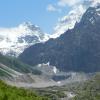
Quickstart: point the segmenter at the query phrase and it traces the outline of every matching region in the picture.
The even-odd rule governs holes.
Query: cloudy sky
[[[53,32],[53,28],[54,28],[58,21],[58,19],[63,18],[61,17],[65,16],[75,9],[79,6],[81,6],[82,10],[90,6],[90,5],[94,5],[99,2],[100,2],[100,0],[0,0],[0,27],[14,27],[24,22],[30,21],[31,22],[34,24],[39,25],[43,30],[44,31],[48,33],[52,33]]]

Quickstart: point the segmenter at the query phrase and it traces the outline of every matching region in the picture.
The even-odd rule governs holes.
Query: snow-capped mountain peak
[[[82,17],[82,16],[89,7],[94,7],[96,10],[96,14],[100,16],[100,0],[83,0],[83,2],[81,4],[74,6],[73,7],[69,13],[63,17],[61,18],[59,18],[58,22],[54,28],[54,32],[51,36],[51,38],[57,38],[58,37],[69,29],[75,28],[74,27],[76,22],[80,22],[80,21]],[[92,17],[90,20],[93,25],[94,21]]]
[[[21,24],[20,23],[19,28],[29,31],[29,30],[33,31],[31,30],[37,30],[37,31],[41,30],[39,26],[35,25],[34,25],[30,22],[25,22]]]
[[[56,38],[60,36],[62,34],[69,29],[75,28],[74,27],[75,23],[80,21],[81,18],[84,12],[87,11],[83,8],[84,7],[80,5],[80,6],[74,9],[67,14],[67,15],[60,19],[59,20],[55,28],[54,27],[54,32],[51,36],[52,38]]]
[[[86,26],[88,24],[90,24],[95,25],[95,24],[98,20],[99,18],[100,20],[100,5],[98,5],[94,7],[89,7],[85,14],[84,15],[81,21],[82,24]]]
[[[39,26],[35,25],[31,24],[33,23],[27,22],[25,22],[16,27],[10,28],[0,28],[0,52],[4,54],[11,55],[13,55],[18,56],[21,52],[22,54],[23,50],[31,45],[36,44],[34,43],[44,42],[48,40],[49,39],[49,35],[45,33],[43,33]]]

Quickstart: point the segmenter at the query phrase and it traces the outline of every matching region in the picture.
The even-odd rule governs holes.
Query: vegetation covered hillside
[[[100,100],[100,73],[98,73],[93,79],[87,82],[82,86],[81,85],[78,89],[77,87],[77,94],[74,99],[75,100]]]
[[[50,100],[46,97],[43,97],[39,96],[35,93],[31,91],[20,88],[12,87],[8,85],[1,81],[0,82],[0,100]]]

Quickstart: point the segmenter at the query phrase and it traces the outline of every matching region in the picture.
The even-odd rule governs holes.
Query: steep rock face
[[[47,41],[49,39],[49,35],[43,33],[39,27],[30,23],[31,22],[26,22],[22,24],[17,27],[13,28],[0,28],[0,52],[5,55],[16,56],[17,56],[24,51],[24,49],[34,44],[41,42]]]
[[[69,30],[59,37],[60,38],[55,39],[51,39],[45,43],[40,43],[30,47],[25,50],[19,57],[22,61],[27,63],[31,65],[36,65],[38,64],[50,62],[50,65],[56,66],[59,69],[63,71],[78,71],[91,72],[100,71],[100,6],[96,6],[98,7],[91,7],[86,11],[81,20],[78,24],[77,22],[75,26],[72,30]]]

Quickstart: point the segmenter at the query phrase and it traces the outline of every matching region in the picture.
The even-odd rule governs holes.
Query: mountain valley
[[[42,31],[40,27],[29,22],[26,22],[16,27],[10,28],[0,28],[0,100],[56,100],[100,100],[100,4],[96,5],[98,6],[93,7],[89,7],[83,15],[84,16],[81,16],[83,12],[80,11],[78,15],[74,16],[74,13],[67,15],[70,17],[65,17],[56,28],[55,34],[48,34]],[[79,21],[77,22],[74,21],[74,18]],[[69,20],[71,16],[72,20]],[[68,25],[66,25],[66,22],[68,22]],[[59,27],[62,26],[61,28]]]

